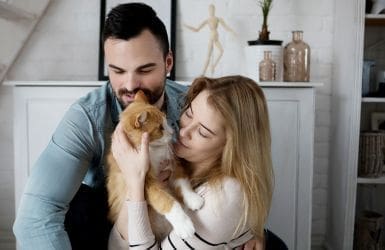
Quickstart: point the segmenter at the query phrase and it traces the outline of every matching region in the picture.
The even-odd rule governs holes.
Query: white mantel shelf
[[[13,86],[17,87],[22,86],[31,86],[29,87],[37,86],[35,87],[42,86],[46,86],[69,87],[76,86],[83,87],[87,87],[100,86],[107,81],[5,81],[3,85],[9,86]],[[262,87],[272,87],[276,88],[283,87],[288,88],[286,87],[294,88],[321,87],[324,83],[314,82],[259,82],[258,84]],[[190,85],[191,81],[187,81],[185,80],[181,81],[177,80],[175,81],[179,83],[185,85]]]
[[[75,86],[82,87],[94,87],[101,86],[106,81],[5,81],[3,85],[10,86],[20,87],[25,86],[31,87],[38,86],[48,86],[67,87],[71,87]]]

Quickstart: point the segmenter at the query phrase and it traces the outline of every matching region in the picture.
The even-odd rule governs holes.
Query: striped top
[[[156,242],[150,226],[146,202],[127,202],[129,223],[128,224],[128,241],[123,240],[120,235],[115,226],[111,232],[109,242],[109,250],[132,249],[136,250],[149,249],[161,249],[165,250],[172,249],[197,249],[201,250],[222,249],[236,249],[252,238],[253,236],[246,226],[241,225],[236,234],[234,234],[241,219],[244,212],[243,197],[243,192],[239,183],[233,178],[225,178],[220,188],[213,188],[207,185],[202,185],[195,191],[204,198],[204,205],[199,211],[186,211],[192,220],[196,230],[195,237],[187,239],[182,239],[176,235],[172,230],[167,237],[161,242]]]

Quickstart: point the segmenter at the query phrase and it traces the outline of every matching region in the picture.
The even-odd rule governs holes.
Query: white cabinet
[[[330,158],[329,213],[326,241],[329,249],[338,249],[348,250],[353,249],[355,220],[363,209],[375,209],[385,213],[384,196],[385,190],[383,185],[377,185],[385,183],[384,178],[372,179],[358,178],[358,164],[360,132],[370,128],[370,113],[374,111],[385,111],[384,98],[362,98],[363,87],[362,86],[363,60],[368,58],[368,50],[374,49],[373,53],[380,55],[381,51],[378,46],[381,42],[371,48],[373,42],[378,43],[381,39],[385,40],[385,15],[372,16],[366,20],[368,25],[365,27],[365,0],[341,0],[335,2],[335,9],[336,17],[334,25],[334,56],[332,110],[332,129]],[[385,67],[385,56],[382,61],[378,61],[377,66]]]
[[[313,176],[314,114],[315,84],[305,83],[300,84],[264,83],[263,89],[267,97],[271,123],[272,139],[272,154],[275,176],[275,186],[272,205],[268,222],[268,228],[281,237],[286,243],[290,249],[303,250],[310,250],[311,240],[312,181]],[[101,84],[97,82],[91,83],[32,83],[36,86],[30,86],[30,83],[10,82],[7,85],[14,85],[14,110],[15,116],[14,120],[15,176],[15,199],[17,208],[25,183],[31,168],[39,155],[48,142],[53,131],[65,111],[74,100]]]

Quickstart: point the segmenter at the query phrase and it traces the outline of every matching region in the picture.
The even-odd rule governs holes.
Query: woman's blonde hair
[[[189,106],[195,97],[204,90],[209,91],[208,103],[218,111],[220,112],[224,119],[226,132],[226,142],[222,156],[215,165],[207,172],[201,175],[199,183],[203,182],[216,183],[224,176],[228,176],[236,178],[239,182],[244,190],[245,210],[244,216],[238,227],[247,223],[256,237],[263,237],[263,229],[267,218],[271,203],[273,188],[273,174],[271,158],[271,142],[268,112],[266,100],[262,90],[253,80],[242,76],[225,76],[227,77],[215,78],[200,77],[194,80],[187,94],[185,110]]]

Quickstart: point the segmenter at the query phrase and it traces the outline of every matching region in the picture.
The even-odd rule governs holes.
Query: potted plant
[[[246,52],[247,72],[250,77],[259,81],[259,74],[258,65],[261,60],[263,60],[264,51],[271,51],[273,59],[277,65],[277,75],[276,79],[281,82],[282,76],[283,68],[282,70],[283,61],[282,42],[284,41],[278,40],[270,40],[269,36],[270,32],[268,28],[268,17],[273,5],[272,6],[273,0],[257,0],[257,3],[261,10],[263,19],[261,30],[259,33],[259,38],[256,40],[252,40],[248,41],[248,45],[250,45],[246,47]]]
[[[269,38],[270,31],[268,29],[268,18],[270,11],[272,7],[273,0],[258,0],[258,4],[261,9],[263,20],[263,21],[260,33],[259,31],[259,36],[258,40],[254,40],[248,41],[249,46],[250,45],[265,44],[277,44],[281,45],[283,41],[271,40]]]
[[[274,0],[260,0],[258,3],[261,8],[263,16],[263,21],[262,28],[259,34],[259,40],[264,41],[270,40],[269,39],[269,33],[267,22],[268,16],[272,6],[272,1]]]

